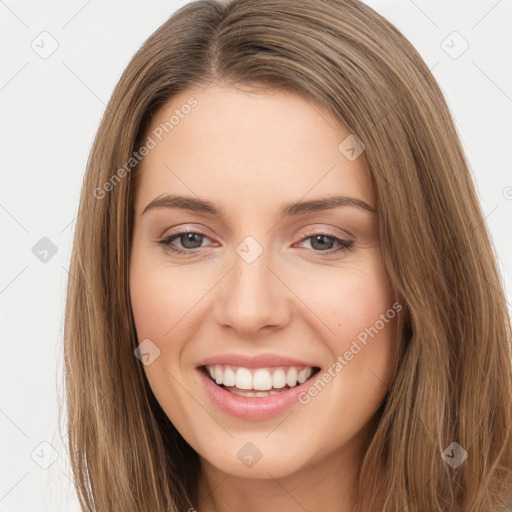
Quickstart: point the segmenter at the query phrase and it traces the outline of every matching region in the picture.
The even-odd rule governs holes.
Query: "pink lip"
[[[298,397],[301,392],[306,391],[309,386],[315,381],[314,376],[301,384],[282,392],[264,397],[245,397],[231,393],[219,386],[208,377],[203,369],[199,368],[197,370],[202,384],[213,403],[226,413],[239,418],[247,420],[262,420],[274,417],[282,413],[293,405],[298,403]]]
[[[315,367],[320,367],[320,365],[291,358],[286,356],[282,356],[275,354],[265,353],[254,356],[241,354],[229,353],[227,354],[221,354],[207,358],[199,363],[197,367],[208,365],[224,364],[249,368],[260,368],[282,366]]]

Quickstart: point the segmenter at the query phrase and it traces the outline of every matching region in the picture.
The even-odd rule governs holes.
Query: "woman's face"
[[[134,232],[130,266],[131,302],[146,375],[154,394],[171,421],[208,466],[239,477],[262,478],[286,476],[329,460],[342,464],[356,460],[361,452],[364,428],[385,398],[394,364],[396,302],[381,255],[375,199],[360,146],[320,107],[293,93],[271,91],[255,94],[215,83],[204,89],[192,88],[171,99],[154,117],[145,139],[147,153],[140,165],[141,178],[136,195]]]

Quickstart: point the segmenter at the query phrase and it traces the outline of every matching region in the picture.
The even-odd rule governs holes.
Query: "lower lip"
[[[201,368],[197,368],[201,380],[211,400],[224,412],[239,418],[249,420],[262,420],[274,417],[282,413],[294,404],[298,403],[298,397],[301,392],[306,391],[312,381],[309,379],[303,383],[287,390],[276,394],[263,397],[246,397],[234,394],[219,386],[209,378]]]

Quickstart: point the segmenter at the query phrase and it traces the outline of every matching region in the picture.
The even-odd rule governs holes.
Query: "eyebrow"
[[[372,213],[376,213],[376,208],[372,206],[360,199],[344,196],[331,196],[323,198],[289,203],[282,206],[279,213],[282,217],[289,216],[296,216],[307,213],[326,210],[344,206],[350,206],[359,208]],[[211,202],[192,197],[175,195],[164,195],[153,199],[144,209],[140,216],[153,209],[160,208],[174,208],[210,214],[216,216],[221,217],[225,216],[223,210]]]

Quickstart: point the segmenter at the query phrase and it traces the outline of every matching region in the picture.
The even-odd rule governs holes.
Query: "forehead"
[[[159,109],[145,135],[151,138],[153,147],[143,159],[139,167],[141,173],[136,208],[140,212],[146,203],[162,193],[183,193],[212,198],[221,203],[233,203],[259,211],[267,205],[322,195],[339,193],[357,197],[373,205],[374,199],[363,155],[354,160],[348,159],[338,146],[352,134],[348,129],[340,125],[319,105],[295,93],[272,89],[257,92],[212,83],[204,89],[195,86],[174,97]]]

